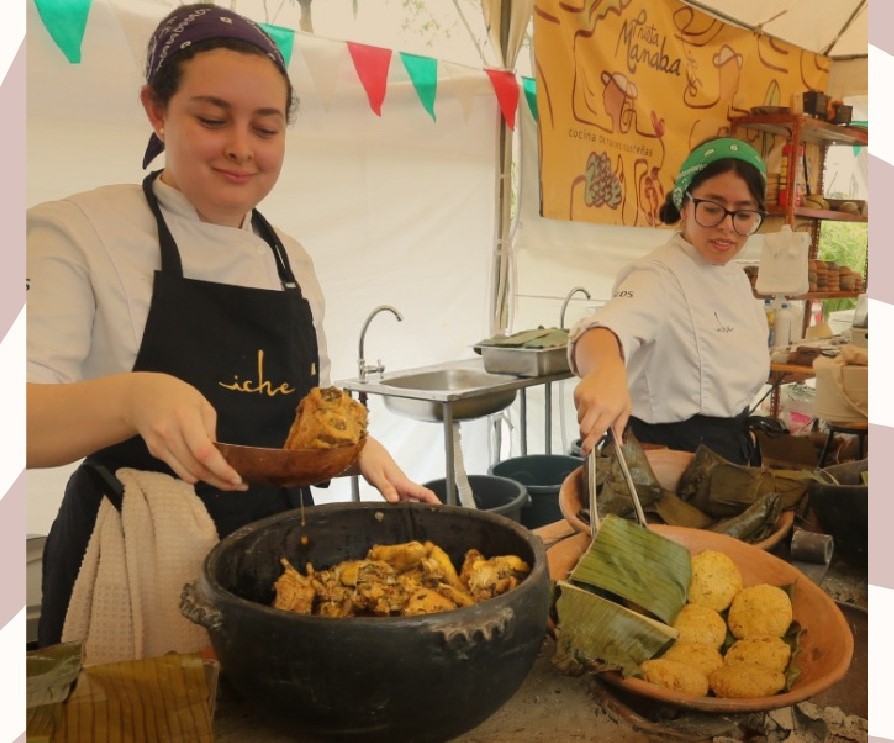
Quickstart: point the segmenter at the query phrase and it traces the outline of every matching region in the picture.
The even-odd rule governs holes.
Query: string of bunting
[[[40,18],[51,37],[70,63],[77,64],[81,62],[83,40],[93,0],[34,0]],[[380,116],[387,92],[387,82],[393,58],[393,50],[349,41],[345,44],[359,80],[367,96],[370,108],[375,115]],[[515,129],[516,112],[520,95],[519,77],[526,102],[535,121],[537,120],[536,84],[533,78],[517,76],[509,70],[483,68],[489,78],[505,122],[510,129]],[[399,52],[399,57],[410,79],[421,104],[432,119],[436,121],[435,107],[438,79],[438,60],[424,55]],[[336,59],[331,55],[326,59],[313,60],[304,55],[325,106],[331,97],[338,71]],[[279,47],[288,67],[294,50],[296,32],[292,29],[265,23],[259,23]]]

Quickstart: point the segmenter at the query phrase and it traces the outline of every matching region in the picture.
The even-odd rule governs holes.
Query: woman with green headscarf
[[[587,452],[609,428],[620,434],[628,424],[639,442],[662,444],[674,449],[693,451],[702,443],[731,461],[746,464],[754,457],[754,446],[747,427],[748,408],[768,376],[769,364],[766,318],[743,270],[732,261],[763,221],[766,168],[759,154],[749,145],[735,138],[713,138],[696,147],[684,161],[659,216],[665,224],[679,224],[679,232],[647,256],[625,267],[616,278],[612,299],[572,329],[569,346],[572,369],[582,378],[573,393],[580,426],[582,451]]]

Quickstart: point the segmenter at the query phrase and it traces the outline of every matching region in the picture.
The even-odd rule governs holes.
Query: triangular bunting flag
[[[392,50],[353,42],[346,42],[355,68],[367,95],[371,109],[377,116],[381,116],[381,107],[384,100]]]
[[[288,69],[293,49],[295,33],[294,30],[262,22],[257,24],[273,39],[284,58],[286,68]]]
[[[69,62],[74,63],[81,63],[81,46],[91,5],[93,0],[35,0],[36,7],[43,23],[58,47],[62,50]]]
[[[437,70],[437,60],[430,57],[417,55],[404,52],[400,52],[401,59],[409,75],[422,104],[435,122],[434,104],[437,92],[438,75]]]
[[[538,120],[538,114],[536,92],[536,79],[522,76],[522,80],[523,88],[528,105],[535,122]]]
[[[302,42],[299,46],[324,109],[328,110],[335,90],[340,71],[346,57],[344,44],[334,43],[328,41],[321,43],[303,36]]]
[[[485,71],[488,75],[492,84],[505,120],[510,129],[514,130],[516,112],[519,94],[518,86],[515,76],[511,71],[485,68]]]
[[[468,67],[448,62],[441,62],[441,68],[454,84],[450,86],[451,92],[459,99],[463,114],[463,120],[468,123],[475,97],[481,92],[478,85],[470,84],[470,73]],[[481,86],[485,86],[484,79],[480,78]]]

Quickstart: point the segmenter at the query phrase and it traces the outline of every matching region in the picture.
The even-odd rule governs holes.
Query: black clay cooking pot
[[[276,715],[288,717],[288,725],[307,739],[406,741],[444,741],[483,722],[517,690],[536,658],[547,628],[549,580],[544,548],[539,538],[512,520],[486,511],[457,507],[416,504],[338,503],[306,509],[306,526],[302,527],[300,512],[294,510],[244,527],[217,544],[206,558],[200,579],[184,588],[181,607],[185,616],[207,628],[224,674],[245,698]],[[389,544],[427,539],[442,547],[459,566],[466,550],[475,546],[486,556],[514,553],[533,566],[531,573],[516,589],[464,609],[416,617],[338,619],[299,615],[271,608],[274,581],[281,574],[280,557],[287,557],[297,568],[309,561],[319,570],[345,559],[362,558],[372,544]]]

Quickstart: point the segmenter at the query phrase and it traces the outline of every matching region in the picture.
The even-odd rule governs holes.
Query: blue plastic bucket
[[[566,477],[583,463],[583,458],[566,455],[543,454],[522,456],[508,459],[493,465],[489,469],[489,473],[513,480],[524,486],[530,497],[530,504],[522,510],[521,523],[531,529],[562,520],[563,516],[559,507],[558,496],[560,488]]]
[[[529,498],[525,488],[516,481],[503,477],[491,475],[468,475],[469,481],[475,504],[478,509],[490,511],[507,517],[522,524],[521,513]],[[447,503],[447,488],[446,477],[424,483],[425,486],[432,490],[443,503]],[[455,503],[459,504],[458,492]]]

